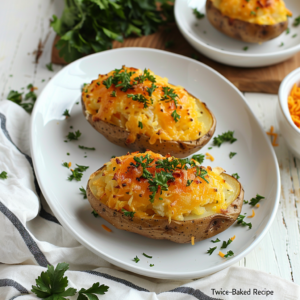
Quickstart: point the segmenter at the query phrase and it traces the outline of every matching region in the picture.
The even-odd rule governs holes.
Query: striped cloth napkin
[[[77,289],[88,288],[95,282],[109,286],[109,291],[98,299],[107,300],[132,300],[147,299],[151,300],[236,299],[276,299],[285,300],[300,299],[300,287],[292,283],[275,276],[249,269],[236,267],[231,267],[213,275],[201,279],[186,281],[175,281],[156,279],[136,275],[112,265],[94,254],[80,244],[62,227],[49,208],[41,193],[35,177],[29,147],[29,134],[30,116],[20,107],[10,101],[5,100],[0,102],[0,172],[7,171],[7,179],[0,179],[0,300],[6,300],[18,299],[23,300],[38,299],[31,291],[36,279],[49,264],[55,266],[62,261],[69,264],[70,270],[66,272],[69,280],[69,286]],[[68,299],[78,299],[74,295]]]

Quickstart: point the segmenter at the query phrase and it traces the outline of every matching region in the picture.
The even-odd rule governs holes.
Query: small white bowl
[[[288,97],[295,83],[299,86],[300,82],[300,68],[298,68],[285,77],[280,86],[279,91],[279,100],[277,110],[277,118],[280,131],[290,150],[296,157],[300,159],[300,130],[294,123],[291,117],[288,106]]]

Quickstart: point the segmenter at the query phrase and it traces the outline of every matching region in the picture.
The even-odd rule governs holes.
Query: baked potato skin
[[[236,19],[231,18],[222,14],[220,10],[213,4],[212,0],[206,0],[206,15],[210,23],[219,31],[230,37],[249,43],[261,43],[273,39],[277,37],[287,29],[288,25],[288,21],[282,22],[272,25],[264,25],[256,24]]]
[[[93,195],[88,181],[86,191],[88,200],[95,211],[104,219],[118,229],[136,233],[143,236],[154,239],[164,239],[179,243],[191,243],[191,237],[194,237],[195,242],[210,238],[225,230],[232,225],[240,214],[242,208],[244,196],[244,190],[239,182],[240,191],[237,197],[229,206],[226,212],[212,215],[207,217],[193,220],[181,221],[172,220],[170,224],[167,218],[153,219],[152,218],[146,219],[135,217],[131,218],[118,211],[111,209],[100,201]],[[225,176],[232,177],[227,174]]]
[[[211,112],[206,106],[206,109],[212,114],[213,123],[209,131],[204,135],[197,140],[193,141],[172,141],[162,140],[161,143],[158,139],[154,144],[149,144],[149,137],[145,135],[138,135],[136,141],[132,143],[127,143],[129,132],[125,129],[104,121],[100,119],[96,119],[90,114],[86,115],[86,107],[83,99],[81,99],[82,105],[82,109],[83,113],[87,120],[92,126],[108,140],[113,143],[117,145],[122,147],[129,148],[134,151],[144,152],[148,149],[152,151],[164,155],[170,154],[175,157],[182,158],[186,157],[196,152],[206,145],[213,135],[216,129],[216,120],[214,116]]]

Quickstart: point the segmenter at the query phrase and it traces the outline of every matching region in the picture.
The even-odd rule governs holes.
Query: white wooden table
[[[31,82],[38,88],[37,93],[38,95],[50,79],[63,67],[53,65],[54,72],[50,72],[45,65],[50,62],[52,44],[55,34],[48,24],[53,14],[60,16],[64,4],[63,0],[11,0],[0,2],[0,95],[0,100],[5,99],[11,89],[20,91]],[[237,264],[242,267],[246,267],[266,272],[300,284],[300,237],[299,233],[300,229],[299,215],[300,211],[300,161],[294,158],[288,150],[281,136],[279,134],[279,147],[275,148],[280,168],[282,188],[280,203],[276,218],[269,231],[258,246],[246,257]],[[266,131],[270,129],[271,124],[275,126],[275,132],[278,132],[275,116],[277,101],[277,95],[245,93],[246,98],[250,106]],[[43,50],[36,64],[37,49]]]

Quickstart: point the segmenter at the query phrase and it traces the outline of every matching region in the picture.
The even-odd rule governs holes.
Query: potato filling
[[[143,218],[152,217],[159,217],[168,218],[170,223],[173,220],[183,221],[187,216],[200,216],[205,214],[208,210],[214,213],[225,213],[229,204],[226,200],[227,196],[234,193],[233,189],[223,178],[221,174],[225,171],[221,168],[205,168],[199,165],[197,161],[193,159],[177,159],[170,156],[165,157],[150,151],[143,153],[133,153],[121,157],[113,158],[101,169],[91,175],[90,180],[90,188],[95,197],[110,208],[119,211],[124,211],[135,212],[135,216]]]
[[[83,88],[82,97],[86,107],[86,113],[93,115],[93,121],[102,120],[125,129],[130,132],[127,143],[133,143],[136,139],[138,134],[143,134],[150,137],[149,144],[153,144],[158,140],[167,140],[184,141],[197,140],[208,132],[213,123],[212,116],[203,104],[198,100],[192,96],[182,87],[169,84],[167,79],[156,75],[150,70],[143,70],[123,67],[122,69],[113,71],[104,75],[99,75],[98,79],[94,80]]]

